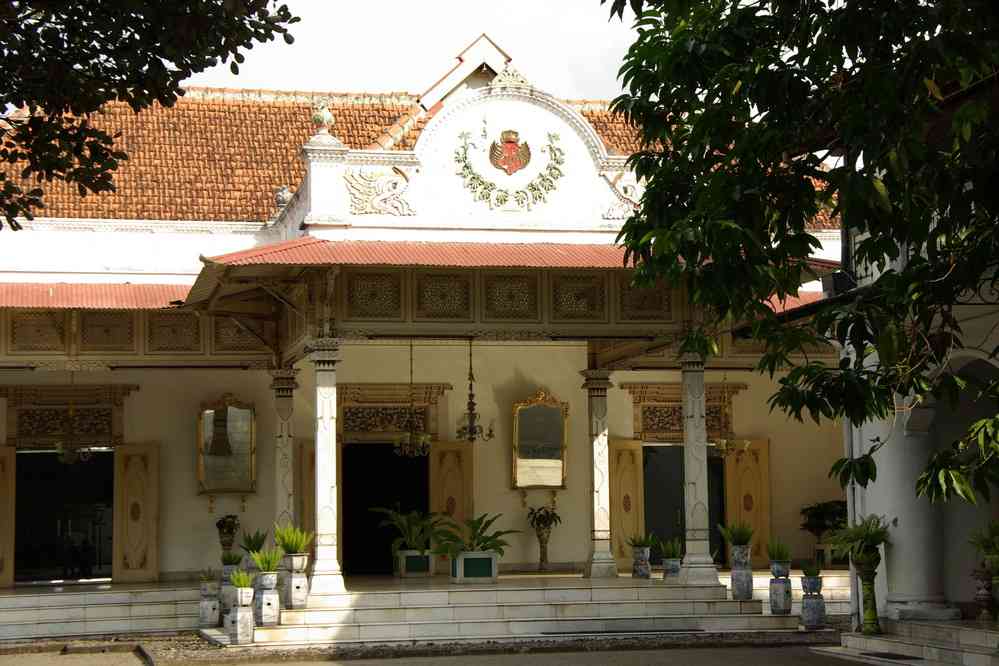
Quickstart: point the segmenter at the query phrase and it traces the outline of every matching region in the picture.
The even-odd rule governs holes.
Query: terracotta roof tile
[[[29,283],[0,283],[0,308],[51,309],[91,309],[124,310],[157,309],[170,307],[171,302],[186,299],[190,285],[156,284],[129,284]]]

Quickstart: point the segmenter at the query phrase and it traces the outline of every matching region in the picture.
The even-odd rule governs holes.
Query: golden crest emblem
[[[531,152],[527,142],[519,142],[519,133],[514,130],[506,130],[501,133],[499,142],[492,142],[489,152],[490,163],[496,168],[504,171],[507,175],[511,175],[527,166],[531,158]]]

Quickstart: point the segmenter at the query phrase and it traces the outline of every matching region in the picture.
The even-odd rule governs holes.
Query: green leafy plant
[[[221,561],[224,566],[237,566],[241,564],[243,559],[242,555],[233,551],[223,551],[221,558]]]
[[[425,553],[430,549],[431,543],[439,540],[442,532],[441,527],[443,517],[433,513],[427,514],[414,510],[406,513],[390,509],[380,507],[368,509],[373,512],[385,515],[386,519],[379,523],[379,527],[393,527],[399,535],[392,541],[392,553],[401,550],[413,550]]]
[[[453,558],[462,552],[495,552],[502,556],[509,543],[502,538],[507,535],[521,532],[517,530],[501,530],[489,531],[494,522],[500,518],[503,514],[497,514],[491,517],[487,513],[475,518],[468,519],[461,524],[449,519],[443,523],[434,552],[438,554],[447,555]]]
[[[664,559],[682,559],[683,555],[684,547],[683,541],[678,537],[660,541],[661,552]]]
[[[810,561],[802,564],[802,572],[803,576],[808,577],[817,577],[821,574],[820,567],[814,562]]]
[[[205,568],[200,571],[199,578],[203,582],[219,581],[219,573],[213,568]]]
[[[227,514],[218,519],[216,523],[216,528],[220,533],[234,535],[239,530],[240,524],[238,516],[234,514]]]
[[[256,530],[253,534],[249,534],[244,530],[242,534],[241,548],[248,554],[253,552],[262,550],[266,541],[267,535],[267,531]]]
[[[732,546],[740,546],[749,545],[752,539],[754,531],[752,527],[745,523],[737,523],[727,526],[719,525],[717,526],[722,538]]]
[[[768,555],[771,561],[776,562],[786,562],[791,560],[790,548],[784,543],[776,539],[772,539],[767,545]]]
[[[804,507],[799,511],[802,518],[801,529],[809,532],[820,542],[825,533],[845,527],[847,522],[847,506],[845,501],[835,500],[812,504]]]
[[[290,524],[282,526],[275,524],[274,529],[274,539],[276,544],[287,554],[300,554],[306,552],[314,537],[313,533],[308,532]]]
[[[562,521],[561,517],[554,508],[548,505],[544,505],[540,507],[531,507],[528,512],[528,523],[534,530],[547,529],[559,525]]]
[[[999,521],[992,520],[984,527],[971,533],[969,542],[982,557],[992,557],[999,556]]]
[[[250,556],[261,572],[276,572],[284,555],[283,549],[278,548],[264,550],[250,551]]]
[[[230,574],[230,583],[237,588],[248,588],[253,587],[255,575],[242,570],[236,570]]]
[[[874,556],[879,556],[879,547],[890,543],[889,538],[889,525],[884,517],[872,514],[862,519],[855,526],[843,528],[832,533],[828,539],[836,552],[842,555],[847,555],[855,562],[866,560]]]
[[[658,538],[653,532],[645,535],[634,535],[627,540],[628,545],[634,548],[651,548],[655,547],[660,543]]]

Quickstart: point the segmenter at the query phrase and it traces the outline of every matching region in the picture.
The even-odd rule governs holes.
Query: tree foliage
[[[647,186],[639,210],[625,223],[620,238],[644,281],[661,277],[685,282],[691,299],[706,316],[690,333],[700,341],[746,321],[766,349],[758,369],[773,374],[784,369],[770,404],[800,419],[847,418],[857,425],[871,418],[893,418],[923,399],[956,400],[963,392],[998,405],[996,385],[974,387],[950,368],[952,355],[984,341],[967,339],[960,322],[962,307],[981,313],[996,304],[999,126],[995,121],[999,87],[999,7],[991,0],[654,0],[627,0],[638,11],[637,38],[619,71],[626,92],[612,104],[639,127],[644,147],[630,162]],[[813,278],[806,259],[818,245],[807,224],[824,209],[836,216],[852,238],[848,269],[862,286],[828,302],[809,320],[789,321],[776,315],[767,302],[796,294],[799,284]],[[965,436],[932,458],[916,489],[934,499],[986,495],[999,467],[999,416],[976,423]],[[839,461],[833,471],[843,483],[876,479],[876,450],[893,444],[888,438],[855,459]],[[816,345],[834,343],[846,352],[840,363],[826,364],[808,354]],[[626,0],[612,0],[611,12],[620,15]]]
[[[33,210],[43,207],[44,183],[59,179],[76,185],[80,195],[114,190],[113,172],[127,156],[114,146],[114,138],[92,122],[102,106],[112,100],[127,103],[137,112],[155,103],[170,107],[183,92],[179,84],[189,76],[225,61],[235,74],[252,45],[281,36],[289,43],[293,41],[287,26],[297,21],[285,5],[278,6],[271,0],[88,0],[84,2],[63,2],[52,0],[10,0],[0,4],[0,111],[15,109],[0,121],[0,208],[9,226],[18,229],[17,216],[31,219]]]

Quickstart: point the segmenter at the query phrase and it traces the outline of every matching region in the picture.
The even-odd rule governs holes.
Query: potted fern
[[[753,535],[753,528],[744,522],[726,526],[718,525],[719,532],[724,540],[729,544],[731,553],[731,568],[732,596],[733,600],[747,601],[752,599],[753,585],[753,577],[750,562],[750,546]]]
[[[231,574],[229,581],[235,590],[235,604],[231,611],[225,615],[226,632],[230,638],[231,643],[238,645],[249,644],[253,642],[254,626],[254,614],[251,606],[254,594],[254,575],[245,571],[237,570]]]
[[[369,509],[373,512],[384,514],[386,518],[378,526],[394,528],[399,535],[391,543],[395,574],[400,577],[425,577],[434,575],[433,556],[430,550],[432,542],[438,540],[442,517],[436,514],[425,514],[416,510],[405,513],[395,510],[380,507]]]
[[[878,566],[881,561],[880,547],[889,544],[889,525],[883,517],[875,515],[869,515],[853,526],[834,531],[829,539],[838,554],[848,556],[856,568],[862,587],[863,613],[863,633],[867,635],[881,634],[875,594],[875,580]]]
[[[451,583],[471,583],[494,582],[498,579],[498,560],[509,544],[502,537],[509,534],[518,533],[520,530],[502,530],[488,531],[503,514],[483,515],[467,520],[461,525],[451,520],[445,523],[440,532],[434,552],[441,555],[446,555],[450,558],[451,574]]]
[[[655,534],[651,533],[645,535],[636,535],[626,540],[632,550],[633,562],[632,577],[648,579],[651,577],[651,570],[650,557],[652,548],[656,546],[659,542]]]
[[[266,542],[267,535],[267,531],[256,530],[254,533],[250,534],[243,530],[240,547],[243,551],[245,555],[244,560],[244,569],[252,573],[257,571],[256,565],[251,553],[262,550]]]
[[[274,530],[274,538],[277,545],[284,553],[284,566],[288,573],[284,575],[281,590],[281,601],[287,609],[301,609],[306,607],[308,602],[309,586],[308,578],[305,572],[308,564],[308,548],[314,537],[312,533],[289,524],[282,526],[275,523]]]
[[[528,523],[535,531],[539,544],[539,570],[544,571],[548,569],[548,545],[553,527],[561,523],[561,518],[553,506],[546,505],[537,508],[531,507],[528,513]]]
[[[278,575],[277,571],[284,554],[280,548],[265,550],[251,551],[250,556],[260,571],[256,578],[258,590],[254,602],[254,621],[261,626],[269,626],[278,624],[280,608],[279,596],[276,590],[278,581]]]
[[[235,605],[236,599],[236,594],[235,589],[230,580],[231,575],[238,570],[243,558],[241,554],[228,550],[223,550],[221,557],[222,569],[221,573],[222,583],[220,592],[221,608],[223,616]]]
[[[660,542],[663,560],[664,576],[664,580],[678,579],[680,574],[684,548],[683,541],[678,537]]]
[[[773,577],[770,581],[769,586],[770,605],[771,613],[775,615],[787,615],[791,614],[792,597],[791,582],[789,577],[790,571],[790,550],[786,544],[776,539],[772,539],[768,544],[767,548],[770,561],[770,566]]]
[[[791,557],[789,547],[784,543],[777,539],[773,539],[768,544],[768,554],[770,561],[770,566],[771,572],[774,578],[788,578],[790,574]]]
[[[802,564],[802,576],[801,580],[803,593],[801,608],[801,618],[802,624],[806,630],[813,630],[822,628],[825,624],[826,618],[826,611],[824,599],[821,593],[822,589],[822,580],[820,569],[816,562]]]

